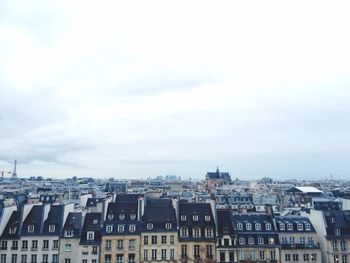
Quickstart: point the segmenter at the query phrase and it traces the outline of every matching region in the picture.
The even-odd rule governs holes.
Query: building
[[[231,177],[229,173],[227,172],[220,172],[218,166],[215,172],[207,172],[206,177],[205,175],[205,180],[204,187],[208,189],[222,186],[224,184],[231,181]]]
[[[218,209],[217,212],[218,231],[217,242],[217,257],[216,262],[224,263],[225,262],[237,262],[236,236],[235,231],[233,227],[232,212],[228,209]]]

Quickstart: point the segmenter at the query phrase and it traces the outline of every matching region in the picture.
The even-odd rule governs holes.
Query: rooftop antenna
[[[14,165],[14,169],[12,174],[11,179],[17,179],[16,166],[17,168],[17,160],[15,160]]]

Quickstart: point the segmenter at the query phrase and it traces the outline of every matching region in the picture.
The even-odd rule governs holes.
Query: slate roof
[[[340,235],[342,238],[346,237],[350,237],[350,210],[342,211],[334,210],[336,211],[330,211],[324,212],[325,217],[326,221],[326,226],[327,238],[338,238],[340,237],[336,235],[336,229],[340,229]]]
[[[97,205],[97,203],[102,203],[106,200],[103,198],[88,198],[87,200],[86,207],[96,207]]]
[[[207,172],[206,177],[206,179],[220,179],[224,180],[231,181],[231,178],[229,173],[227,172],[220,172],[218,168],[217,168],[216,172]]]
[[[64,237],[64,235],[65,231],[70,230],[74,231],[73,232],[73,234],[72,238],[80,238],[82,231],[82,213],[80,212],[72,212],[68,214],[66,221],[63,228],[62,235],[60,236]]]
[[[177,231],[177,225],[175,211],[175,210],[170,203],[166,207],[165,202],[161,202],[159,206],[146,206],[142,220],[142,231],[149,232],[158,232],[173,231]],[[170,229],[166,229],[165,225],[167,224],[165,223],[171,223],[171,227]],[[152,224],[153,228],[154,229],[147,229],[147,224]]]
[[[96,245],[100,244],[101,240],[101,218],[102,214],[100,213],[92,212],[86,214],[82,230],[81,240],[80,242],[81,244],[90,245]],[[94,232],[94,240],[87,240],[87,234],[90,230]]]
[[[137,203],[139,197],[142,197],[138,194],[119,194],[121,195],[117,195],[116,198],[115,202],[118,203]]]
[[[291,233],[295,232],[300,233],[314,233],[316,232],[311,222],[308,217],[298,216],[276,216],[275,219],[276,223],[277,231],[285,233]],[[303,230],[298,230],[298,224],[302,224],[303,226]],[[288,230],[287,227],[288,224],[292,224],[292,230]],[[309,224],[310,228],[310,230],[306,230],[305,224]],[[284,230],[282,229],[281,228],[281,224],[284,224]]]
[[[229,235],[231,236],[235,234],[234,231],[232,219],[232,215],[230,210],[226,209],[218,209],[217,211],[218,229],[218,233],[219,237],[221,237],[225,235]]]
[[[64,206],[62,205],[54,205],[50,207],[50,210],[47,218],[44,223],[44,224],[41,235],[60,235],[62,228],[63,222]],[[51,225],[55,225],[55,230],[54,232],[50,232],[49,230],[49,226]]]
[[[30,235],[34,236],[39,235],[41,234],[41,230],[43,221],[43,218],[44,206],[40,205],[37,205],[33,206],[27,216],[24,220],[21,231],[21,235],[25,236]],[[28,227],[29,225],[33,225],[34,227],[34,231],[32,232],[28,232]]]
[[[1,239],[18,239],[20,238],[19,233],[19,225],[20,215],[19,211],[13,211],[7,223],[1,236]],[[10,228],[15,229],[14,233],[10,233]]]

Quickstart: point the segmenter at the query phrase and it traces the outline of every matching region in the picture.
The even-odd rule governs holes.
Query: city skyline
[[[282,3],[276,1],[245,3],[211,3],[196,1],[186,3],[140,2],[137,9],[132,3],[47,2],[43,1],[21,2],[0,2],[0,171],[12,169],[14,160],[18,160],[18,177],[40,176],[56,178],[83,177],[127,179],[155,177],[159,175],[174,174],[184,179],[202,179],[207,171],[214,171],[218,165],[220,170],[230,172],[232,178],[253,179],[268,177],[275,179],[326,179],[332,174],[334,179],[349,179],[350,135],[350,103],[350,36],[346,33],[350,18],[347,13],[349,2],[304,2]]]

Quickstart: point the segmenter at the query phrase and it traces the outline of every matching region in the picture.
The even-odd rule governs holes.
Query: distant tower
[[[17,179],[16,167],[17,165],[17,160],[15,160],[14,165],[14,169],[12,174],[11,179]]]

